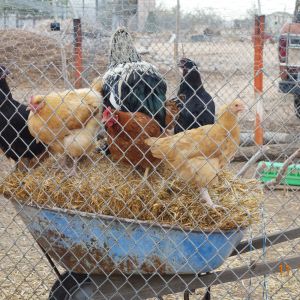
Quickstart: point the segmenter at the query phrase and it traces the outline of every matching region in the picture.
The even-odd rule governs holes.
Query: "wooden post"
[[[81,88],[82,86],[82,81],[81,74],[83,70],[82,61],[82,36],[81,23],[81,19],[77,18],[79,19],[73,19],[74,37],[74,52],[75,72],[75,88]]]
[[[263,101],[262,97],[263,89],[263,53],[264,37],[264,33],[265,15],[255,15],[254,42],[254,92],[256,103],[256,113],[254,133],[255,139],[255,143],[259,145],[263,145],[263,130],[262,126],[263,112]]]

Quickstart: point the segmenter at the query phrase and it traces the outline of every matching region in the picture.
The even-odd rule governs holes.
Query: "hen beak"
[[[105,123],[104,124],[110,119],[110,115],[109,117],[105,112],[102,114],[101,123]]]
[[[242,112],[246,110],[247,108],[248,107],[244,104],[240,104],[237,111],[240,112]]]
[[[177,66],[180,68],[184,68],[184,62],[180,61],[181,62],[178,62]]]
[[[30,103],[29,103],[26,109],[28,111],[32,111],[30,112],[36,113],[37,112],[39,107],[41,106],[39,105],[40,106],[35,106]]]

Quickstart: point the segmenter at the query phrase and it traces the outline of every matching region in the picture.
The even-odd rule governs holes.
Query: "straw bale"
[[[157,170],[150,173],[148,179],[144,181],[142,173],[121,162],[116,163],[111,161],[108,157],[93,153],[90,157],[85,159],[79,163],[79,176],[68,178],[63,173],[53,169],[54,158],[49,158],[38,167],[28,173],[16,171],[7,176],[0,187],[0,192],[7,198],[14,197],[25,203],[47,207],[56,207],[132,219],[143,220],[192,228],[200,228],[204,230],[221,229],[230,229],[247,226],[258,219],[260,202],[263,198],[263,192],[260,184],[254,179],[235,179],[233,174],[227,170],[219,173],[219,184],[210,188],[209,192],[214,202],[224,206],[226,210],[208,208],[200,199],[198,190],[195,186],[185,183],[175,176],[167,166],[161,165]]]

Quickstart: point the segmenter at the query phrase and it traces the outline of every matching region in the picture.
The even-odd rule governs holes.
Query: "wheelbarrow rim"
[[[33,208],[45,210],[60,213],[72,215],[76,215],[93,219],[102,219],[106,221],[114,221],[118,220],[119,222],[137,225],[148,227],[156,227],[160,229],[169,229],[182,231],[187,232],[204,233],[208,234],[213,233],[227,233],[241,231],[243,231],[248,227],[244,226],[238,226],[233,229],[215,229],[211,230],[203,229],[205,230],[199,229],[193,229],[176,225],[172,225],[168,224],[160,223],[153,221],[146,221],[113,216],[97,213],[81,212],[83,211],[62,208],[56,207],[49,207],[31,203],[32,204],[24,203],[13,197],[12,201],[18,205],[31,207]]]

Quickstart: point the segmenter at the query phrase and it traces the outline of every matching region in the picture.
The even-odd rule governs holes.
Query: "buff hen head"
[[[30,110],[31,112],[36,113],[40,111],[45,105],[44,100],[44,96],[40,95],[35,95],[37,96],[31,96],[28,106],[27,110]]]
[[[229,112],[234,115],[237,116],[242,112],[246,110],[246,106],[243,101],[239,99],[234,99],[230,104],[224,105],[221,108],[218,115],[221,115],[226,112]]]

